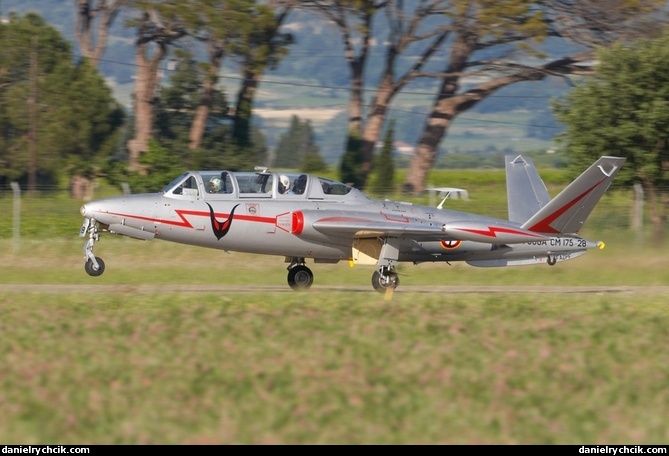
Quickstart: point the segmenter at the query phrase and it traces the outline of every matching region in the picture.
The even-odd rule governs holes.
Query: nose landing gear
[[[94,277],[99,276],[105,271],[105,264],[103,260],[93,254],[93,248],[96,241],[99,240],[99,232],[97,222],[93,219],[85,219],[80,232],[80,237],[88,236],[89,238],[84,247],[84,258],[85,262],[84,269],[89,275]]]

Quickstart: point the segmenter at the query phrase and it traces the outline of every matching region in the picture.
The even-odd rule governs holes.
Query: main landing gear
[[[292,289],[297,291],[309,289],[313,283],[313,273],[305,264],[305,259],[302,257],[293,257],[289,266],[288,267],[288,273],[287,280],[289,285]]]
[[[377,292],[384,293],[389,289],[395,289],[399,284],[399,276],[395,271],[393,266],[382,266],[373,273],[371,283],[372,281],[372,285]]]
[[[93,254],[93,247],[95,242],[99,240],[99,232],[97,222],[93,219],[85,219],[84,223],[80,231],[80,237],[88,236],[89,238],[84,247],[85,270],[89,275],[94,277],[99,276],[105,271],[105,264],[103,260]]]
[[[290,264],[287,268],[288,272],[287,280],[289,285],[292,289],[297,291],[306,290],[312,286],[314,278],[312,272],[305,264],[305,259],[302,257],[292,257]],[[373,273],[371,283],[375,290],[380,293],[385,293],[390,289],[394,290],[399,284],[399,276],[393,266],[382,266]]]

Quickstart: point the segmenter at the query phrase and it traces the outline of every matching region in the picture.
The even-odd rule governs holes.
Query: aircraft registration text
[[[565,247],[569,247],[586,248],[586,240],[578,238],[552,238],[548,240],[534,241],[525,243],[526,245],[539,246],[547,246],[556,247],[560,246]]]

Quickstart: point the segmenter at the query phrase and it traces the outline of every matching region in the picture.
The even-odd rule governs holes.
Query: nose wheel
[[[395,289],[399,284],[399,277],[397,273],[392,268],[388,267],[383,267],[374,271],[371,282],[374,288],[377,292],[384,293],[389,289]]]
[[[94,277],[99,276],[104,272],[105,268],[105,264],[103,260],[99,257],[94,257],[94,260],[89,259],[86,261],[84,266],[85,270],[89,275]]]

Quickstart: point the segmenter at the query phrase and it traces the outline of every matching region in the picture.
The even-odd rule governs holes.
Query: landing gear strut
[[[97,222],[93,219],[85,219],[84,223],[80,231],[80,237],[88,236],[89,238],[84,247],[84,258],[85,262],[84,269],[89,275],[94,277],[99,276],[105,271],[105,264],[103,260],[93,254],[93,249],[95,242],[99,240],[99,232]]]
[[[293,257],[289,266],[288,267],[288,273],[287,280],[289,285],[292,289],[297,291],[309,289],[313,283],[313,273],[305,264],[305,259],[301,257]]]
[[[392,266],[382,266],[374,272],[371,281],[373,286],[375,290],[381,293],[385,293],[387,289],[395,289],[399,284],[399,277]]]

